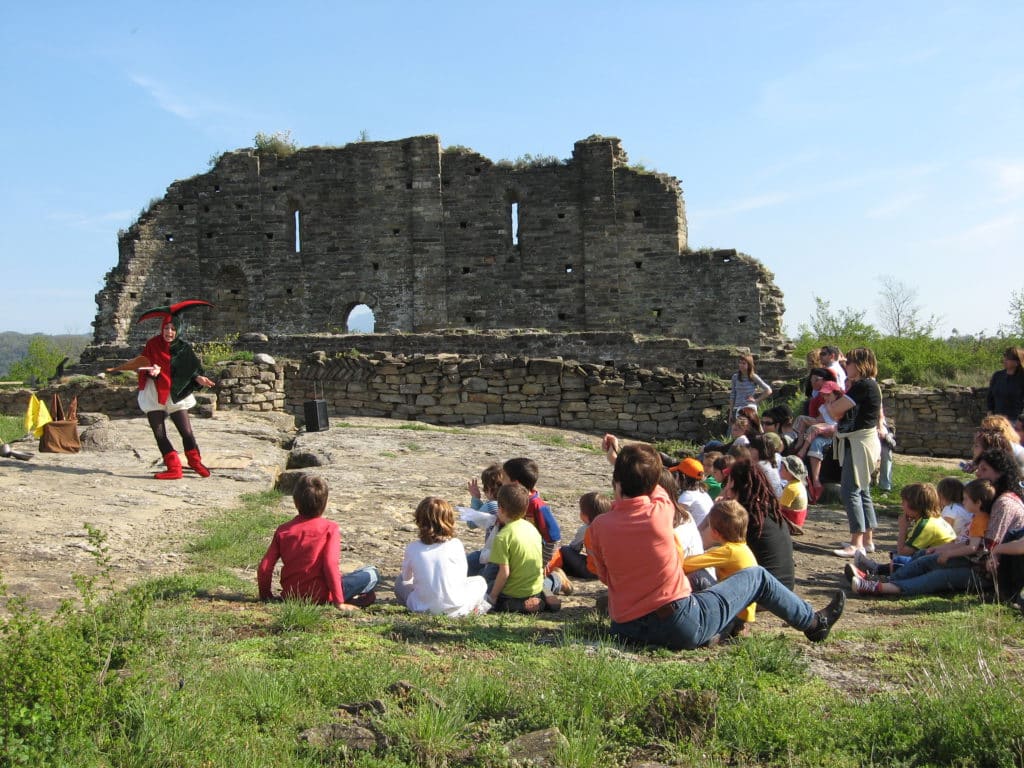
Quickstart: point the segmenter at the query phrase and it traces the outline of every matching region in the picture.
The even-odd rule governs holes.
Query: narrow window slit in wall
[[[295,253],[301,253],[301,217],[299,209],[294,211],[294,232],[295,236],[294,241],[294,245]]]
[[[519,245],[519,206],[518,202],[511,203],[510,216],[511,229],[512,245]]]
[[[172,234],[166,234],[165,238],[167,242],[174,242],[174,235]]]
[[[379,269],[379,263],[373,261],[372,266],[373,271],[378,271]]]
[[[565,273],[568,274],[573,274],[574,270],[574,268],[573,264],[566,264],[565,267]]]

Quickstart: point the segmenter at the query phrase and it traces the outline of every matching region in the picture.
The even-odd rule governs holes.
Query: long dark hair
[[[1013,493],[1024,501],[1024,495],[1021,488],[1021,471],[1012,452],[997,450],[987,450],[978,456],[976,462],[979,463],[983,462],[999,474],[999,478],[993,482],[997,497],[1005,493]]]
[[[735,461],[730,468],[729,480],[732,484],[736,500],[748,511],[751,520],[757,530],[762,528],[766,519],[770,517],[783,526],[784,520],[776,497],[769,482],[760,467],[747,458]]]

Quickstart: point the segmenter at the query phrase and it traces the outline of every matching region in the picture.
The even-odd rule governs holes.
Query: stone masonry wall
[[[118,260],[98,294],[93,345],[139,348],[156,326],[135,323],[144,310],[190,297],[212,301],[217,308],[191,310],[189,338],[198,341],[251,332],[279,335],[345,331],[349,312],[360,303],[371,307],[377,330],[414,332],[463,327],[476,329],[541,328],[558,331],[629,331],[657,337],[690,338],[695,344],[745,346],[757,351],[781,343],[782,295],[764,265],[734,250],[689,252],[684,204],[678,179],[630,167],[618,139],[594,136],[576,143],[570,160],[553,164],[496,163],[469,149],[443,148],[435,135],[386,142],[361,142],[338,148],[306,148],[284,157],[245,150],[225,153],[210,171],[175,183],[118,239]]]
[[[219,384],[216,393],[198,393],[196,416],[211,416],[217,410],[287,411],[301,418],[304,401],[323,394],[331,417],[366,415],[447,424],[524,423],[596,432],[611,431],[633,438],[704,440],[724,432],[724,414],[728,396],[728,382],[716,378],[647,369],[634,364],[601,365],[526,356],[444,354],[400,356],[384,353],[331,356],[320,351],[301,363],[260,364],[243,362],[227,363],[214,372]],[[900,453],[949,457],[967,457],[974,432],[986,410],[986,388],[887,388],[883,390],[886,414],[895,425]],[[79,379],[57,386],[48,386],[36,392],[48,405],[51,394],[58,391],[66,402],[78,395],[80,412],[101,412],[113,417],[139,416],[136,387],[126,380]],[[0,413],[19,415],[26,411],[29,390],[0,391]]]

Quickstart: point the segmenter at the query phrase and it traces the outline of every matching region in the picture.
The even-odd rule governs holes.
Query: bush
[[[259,131],[254,138],[254,143],[257,155],[261,156],[270,155],[276,155],[280,157],[286,157],[297,151],[298,146],[292,138],[289,130],[266,134]]]

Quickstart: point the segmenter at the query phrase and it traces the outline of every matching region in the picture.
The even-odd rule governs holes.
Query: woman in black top
[[[731,465],[722,498],[737,500],[747,511],[749,515],[746,540],[758,563],[790,589],[794,589],[795,575],[792,539],[788,525],[783,516],[776,497],[766,477],[760,468],[748,459],[739,459]]]
[[[878,432],[882,402],[881,393],[877,380],[877,362],[873,352],[866,348],[855,348],[848,353],[846,362],[847,388],[845,395],[830,405],[830,412],[838,421],[835,446],[836,457],[842,467],[841,482],[841,495],[847,515],[851,535],[850,544],[833,552],[839,557],[853,557],[858,550],[874,552],[873,533],[878,524],[870,492],[871,476],[880,458],[881,448]]]
[[[1004,415],[1012,421],[1020,416],[1024,406],[1024,349],[1017,347],[1008,347],[1004,353],[1004,370],[995,372],[991,378],[988,390],[987,403],[988,411],[993,414]]]

